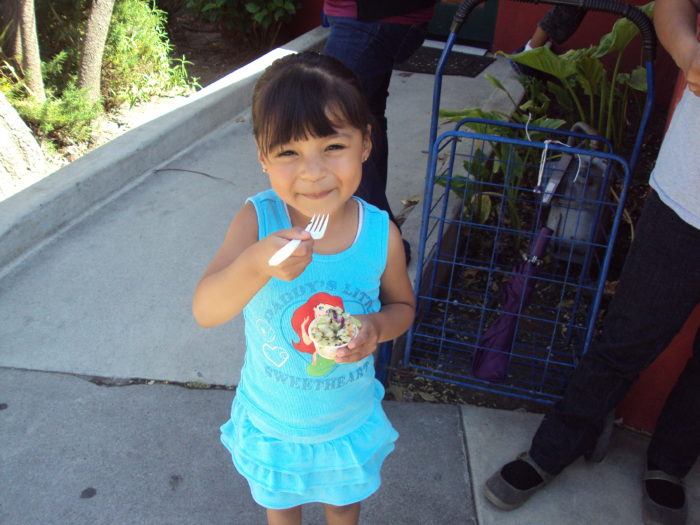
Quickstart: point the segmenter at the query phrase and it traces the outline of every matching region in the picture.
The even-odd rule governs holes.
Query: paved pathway
[[[249,126],[248,104],[256,63],[205,89],[190,104],[132,131],[0,205],[0,489],[0,523],[11,525],[180,524],[260,524],[264,519],[218,441],[218,426],[226,420],[242,360],[242,324],[240,318],[215,329],[202,330],[192,320],[189,307],[192,289],[224,233],[230,218],[246,197],[267,186],[256,162]],[[383,470],[384,486],[364,504],[363,523],[370,525],[515,524],[639,524],[639,472],[647,438],[627,431],[616,430],[608,460],[594,468],[579,461],[543,494],[515,513],[502,513],[485,504],[479,488],[491,471],[525,447],[541,416],[536,414],[434,404],[386,402],[386,410],[402,436]],[[432,76],[394,74],[389,105],[391,157],[390,202],[399,210],[401,200],[422,194]],[[483,76],[473,79],[452,76],[445,81],[445,107],[504,107],[506,97],[493,89]],[[690,523],[700,523],[700,476],[696,468],[690,478],[689,497],[696,503]],[[519,86],[505,62],[500,59],[486,70],[516,90]],[[326,33],[321,28],[284,47],[295,49],[317,46]],[[419,214],[416,209],[409,216],[403,232],[416,248]],[[319,506],[310,506],[307,524],[323,523]],[[202,390],[177,385],[203,383],[228,387]]]

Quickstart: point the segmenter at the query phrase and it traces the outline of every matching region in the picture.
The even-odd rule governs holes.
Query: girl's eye
[[[340,150],[345,149],[346,146],[343,144],[332,144],[328,146],[327,149],[332,151],[336,150]]]
[[[296,153],[292,150],[280,150],[282,151],[278,152],[276,156],[279,157],[287,157],[292,156]]]

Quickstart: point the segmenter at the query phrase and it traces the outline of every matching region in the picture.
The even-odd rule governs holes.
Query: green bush
[[[291,19],[301,5],[299,0],[186,0],[186,9],[205,22],[216,23],[238,36],[247,38],[256,45],[261,47],[265,46],[270,47],[274,44],[281,27]]]
[[[41,104],[30,98],[20,98],[10,92],[8,98],[23,119],[35,132],[41,138],[49,139],[59,146],[65,146],[75,142],[84,142],[90,139],[92,129],[91,122],[103,112],[99,102],[89,102],[85,94],[85,90],[78,90],[73,83],[65,88],[60,96],[56,96],[51,89],[47,89],[47,100]]]
[[[172,49],[166,29],[166,13],[156,7],[155,2],[148,0],[116,0],[103,59],[102,94],[105,107],[110,109],[126,102],[133,104],[175,88],[186,88],[189,84],[184,59],[170,59]],[[59,95],[65,87],[75,84],[79,65],[80,43],[84,33],[90,3],[85,0],[37,0],[37,23],[46,85]]]
[[[190,87],[184,58],[174,60],[169,57],[172,49],[166,30],[166,13],[142,0],[119,0],[115,6],[103,60],[102,85],[102,94],[105,107],[109,109],[127,102],[131,105],[175,89],[185,91]]]
[[[102,100],[97,103],[90,103],[84,93],[76,88],[80,49],[90,4],[85,0],[36,0],[38,34],[47,99],[45,103],[39,103],[29,96],[24,83],[12,64],[12,57],[3,56],[0,39],[0,88],[30,127],[41,137],[54,141],[59,146],[90,140],[91,122],[102,113],[103,109],[110,110],[126,103],[133,104],[162,94],[188,90],[197,82],[188,80],[185,59],[170,59],[172,48],[166,30],[166,14],[148,0],[116,0],[102,63]]]
[[[244,7],[245,0],[187,0],[185,4],[187,11],[195,15],[203,22],[218,24],[233,32],[245,34],[246,30],[246,23],[250,18],[247,14]]]
[[[630,123],[628,113],[630,99],[638,93],[643,93],[647,90],[645,69],[642,64],[627,72],[621,71],[622,58],[630,43],[640,33],[637,27],[630,19],[620,18],[614,24],[611,31],[603,36],[598,44],[579,49],[572,49],[558,56],[545,46],[507,56],[514,61],[550,75],[555,81],[547,81],[544,87],[568,114],[569,126],[578,121],[586,122],[613,143],[614,150],[620,153],[627,147],[625,133],[628,128],[636,126],[638,122]],[[639,7],[649,18],[653,17],[654,1]],[[613,68],[608,68],[602,59],[608,55],[615,58]]]
[[[89,6],[87,0],[35,0],[35,4],[39,44],[44,76],[45,85],[54,91],[59,97],[63,89],[75,82],[79,65],[80,45],[85,28]],[[53,64],[51,71],[47,72],[47,64]],[[55,61],[59,55],[60,67]]]

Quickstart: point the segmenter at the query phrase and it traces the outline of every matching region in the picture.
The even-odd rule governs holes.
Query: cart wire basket
[[[418,315],[407,335],[402,365],[419,375],[440,381],[550,404],[561,397],[569,378],[594,337],[610,259],[634,165],[653,100],[653,71],[654,35],[647,17],[641,11],[613,0],[575,2],[556,1],[543,3],[575,5],[619,14],[637,23],[644,41],[648,88],[647,97],[630,161],[613,153],[610,143],[582,125],[566,131],[480,119],[465,119],[437,137],[442,69],[461,25],[479,0],[465,0],[459,7],[436,72],[426,180],[415,286]]]

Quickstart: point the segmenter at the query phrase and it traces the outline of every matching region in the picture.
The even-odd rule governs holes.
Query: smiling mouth
[[[312,200],[316,200],[321,199],[327,196],[331,193],[332,189],[327,191],[318,193],[311,193],[303,194],[304,197],[309,199]]]

